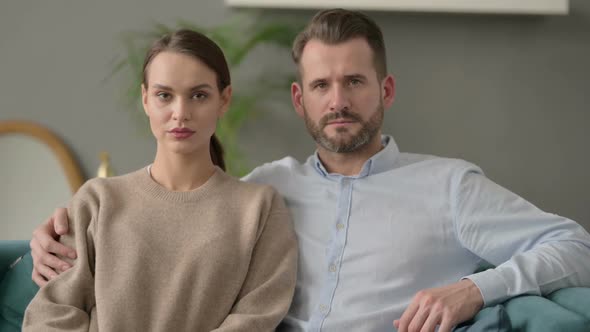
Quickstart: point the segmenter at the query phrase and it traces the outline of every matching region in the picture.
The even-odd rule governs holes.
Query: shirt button
[[[344,229],[344,224],[340,223],[339,222],[336,226],[338,230],[340,230]]]
[[[336,272],[337,267],[336,266],[335,264],[331,264],[329,267],[329,271],[332,272]]]
[[[326,314],[328,311],[328,306],[324,305],[325,304],[320,304],[319,307],[320,312],[323,312],[321,313]]]

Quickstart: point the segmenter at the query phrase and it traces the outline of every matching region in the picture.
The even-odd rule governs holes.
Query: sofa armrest
[[[582,287],[573,287],[561,289],[546,296],[524,295],[513,298],[495,306],[482,309],[471,321],[464,323],[457,327],[456,332],[506,331],[517,332],[553,332],[557,331],[578,332],[590,332],[590,312],[586,309],[590,307],[590,288]]]
[[[37,285],[31,280],[31,275],[33,264],[31,255],[29,251],[15,264],[5,273],[3,278],[0,282],[0,331],[5,332],[16,332],[21,331],[22,322],[26,308],[39,289]]]
[[[30,250],[29,245],[29,241],[21,240],[0,240],[0,281],[4,278],[4,274],[8,271],[12,263],[13,263],[20,257],[26,253]]]
[[[558,290],[548,295],[547,298],[564,308],[579,315],[584,317],[588,322],[588,330],[590,330],[590,287],[572,287]]]
[[[534,332],[550,332],[557,331],[580,332],[587,332],[590,325],[590,320],[577,312],[563,306],[549,298],[538,296],[526,295],[511,299],[503,303],[512,326],[513,331]],[[566,301],[576,300],[570,296],[575,293],[566,292],[562,293],[561,300]],[[585,302],[585,309],[590,305],[590,298],[586,298],[583,302]],[[563,291],[575,288],[566,288],[559,291]]]

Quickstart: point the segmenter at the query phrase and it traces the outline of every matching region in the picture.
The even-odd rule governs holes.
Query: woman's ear
[[[228,111],[231,104],[232,95],[233,91],[231,85],[228,85],[228,86],[224,88],[221,94],[221,102],[222,102],[221,106],[219,110],[218,117],[222,116]]]
[[[149,118],[149,115],[147,105],[147,98],[148,98],[146,85],[142,83],[141,86],[141,91],[142,97],[141,96],[142,101],[142,105],[145,113]]]

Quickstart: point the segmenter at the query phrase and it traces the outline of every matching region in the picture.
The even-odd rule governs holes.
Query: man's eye
[[[325,89],[327,86],[327,84],[323,82],[319,83],[318,82],[315,86],[316,89]]]
[[[164,92],[160,92],[155,95],[161,100],[166,101],[170,99],[171,97],[172,96],[168,93]]]
[[[361,84],[362,83],[361,80],[357,79],[351,79],[349,83],[352,86],[357,86]]]
[[[192,99],[201,100],[205,99],[209,96],[207,94],[203,93],[195,93],[194,95],[193,93]]]

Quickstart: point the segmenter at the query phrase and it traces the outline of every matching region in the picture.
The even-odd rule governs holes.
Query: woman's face
[[[155,56],[147,67],[147,86],[142,85],[142,99],[143,107],[150,121],[150,126],[158,145],[158,150],[168,153],[193,154],[205,153],[209,156],[209,141],[215,131],[218,118],[228,110],[231,93],[231,87],[227,87],[222,93],[219,92],[216,73],[197,58],[184,54],[165,51]]]

